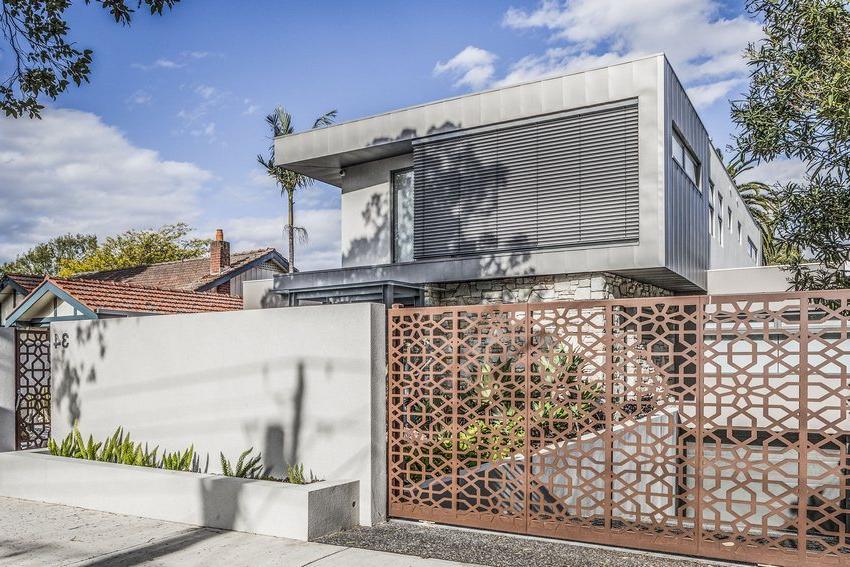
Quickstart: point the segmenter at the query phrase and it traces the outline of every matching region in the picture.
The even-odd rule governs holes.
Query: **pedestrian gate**
[[[850,464],[848,460],[850,385],[849,291],[766,295],[689,297],[458,307],[394,308],[389,312],[388,445],[389,513],[395,517],[726,559],[785,565],[850,565]]]
[[[50,436],[50,352],[49,329],[43,328],[15,329],[16,356],[15,363],[16,397],[15,406],[16,448],[20,450],[45,447]]]

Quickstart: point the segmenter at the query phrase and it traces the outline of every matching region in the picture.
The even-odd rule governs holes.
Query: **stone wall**
[[[673,294],[669,290],[609,273],[584,273],[546,276],[533,276],[436,284],[429,286],[426,290],[425,305],[463,305],[580,300],[596,300],[626,298],[668,296]]]

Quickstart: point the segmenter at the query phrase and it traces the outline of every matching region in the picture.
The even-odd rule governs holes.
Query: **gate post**
[[[15,412],[16,390],[15,359],[16,355],[15,336],[15,329],[11,328],[0,327],[0,452],[12,451],[16,449],[16,423]]]

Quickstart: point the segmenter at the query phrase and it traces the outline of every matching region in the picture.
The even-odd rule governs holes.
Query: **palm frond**
[[[333,109],[325,113],[316,119],[313,124],[313,129],[324,127],[331,125],[334,123],[337,116],[337,110]]]

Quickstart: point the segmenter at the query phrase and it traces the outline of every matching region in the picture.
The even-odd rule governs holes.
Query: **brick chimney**
[[[221,274],[223,270],[230,266],[230,243],[224,240],[222,229],[216,229],[215,239],[211,242],[210,249],[210,274],[215,275]]]

